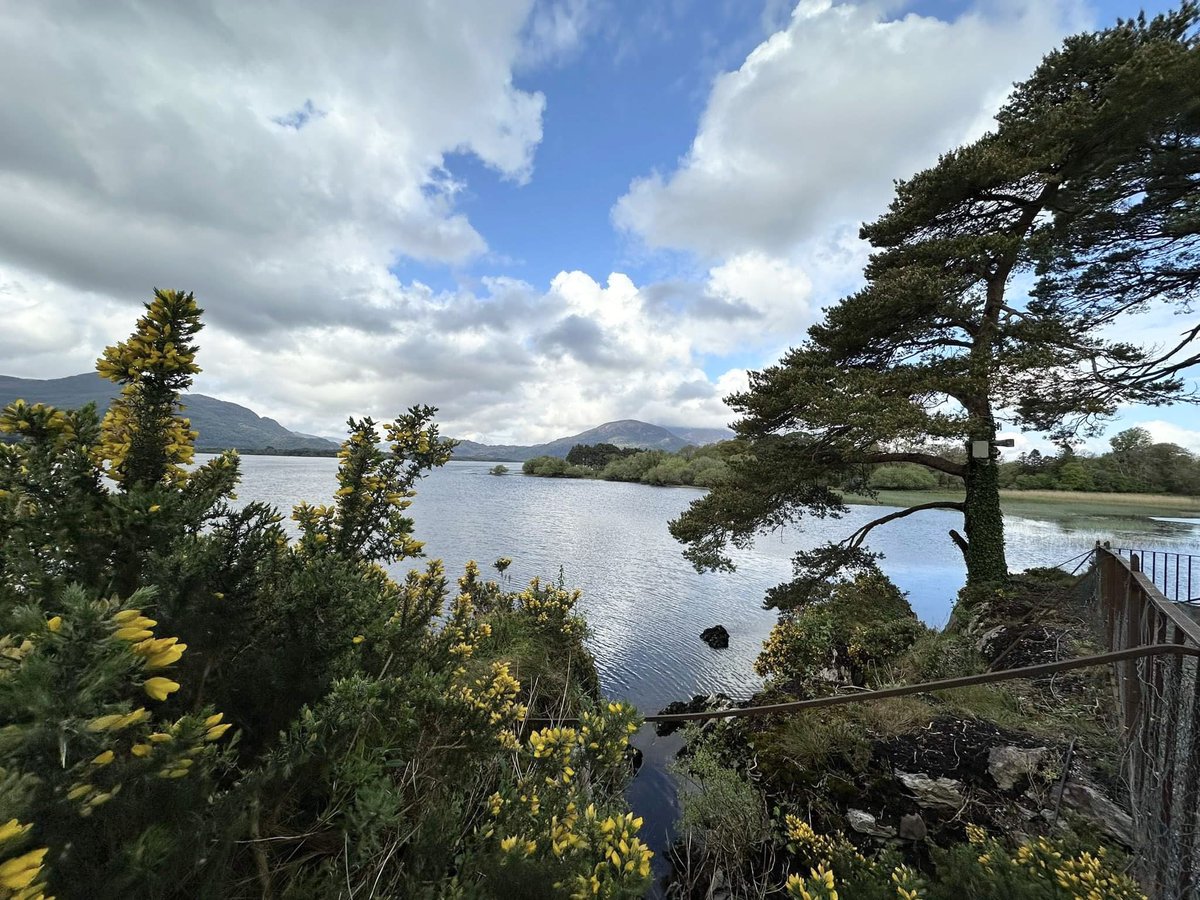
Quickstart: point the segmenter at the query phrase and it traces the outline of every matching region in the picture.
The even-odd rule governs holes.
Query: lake
[[[513,558],[509,574],[515,587],[535,576],[557,579],[561,567],[567,585],[583,589],[580,611],[586,616],[603,689],[610,698],[627,699],[649,714],[673,700],[716,691],[745,699],[759,686],[751,666],[776,617],[761,607],[766,589],[790,577],[790,558],[794,551],[846,535],[858,526],[889,511],[887,507],[853,507],[844,519],[819,521],[762,538],[753,550],[734,553],[736,573],[699,575],[686,563],[666,527],[700,493],[696,490],[600,481],[490,475],[491,462],[453,462],[421,481],[411,512],[428,556],[443,559],[451,579],[473,558],[484,568],[501,555]],[[1200,537],[1200,520],[1105,516],[1042,518],[1006,516],[1008,560],[1013,570],[1077,562],[1100,538],[1116,545],[1196,552]],[[961,527],[961,516],[951,511],[929,511],[882,527],[871,534],[869,548],[883,553],[882,569],[907,593],[916,613],[930,626],[943,626],[965,577],[962,556],[946,535],[951,527]],[[266,501],[287,512],[298,502],[328,503],[335,488],[336,458],[243,456],[239,502]],[[645,837],[657,853],[664,846],[674,818],[675,790],[664,765],[678,746],[678,737],[657,740],[648,727],[636,740],[647,760],[630,793],[636,810],[646,818]],[[699,640],[700,630],[719,623],[730,632],[730,648],[716,652]],[[413,566],[411,560],[393,571],[397,577]]]

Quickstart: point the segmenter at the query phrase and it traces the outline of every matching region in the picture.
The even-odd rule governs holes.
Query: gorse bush
[[[350,420],[331,503],[295,507],[289,532],[282,514],[264,503],[233,507],[240,460],[230,452],[195,466],[192,432],[179,400],[193,377],[201,312],[190,294],[158,290],[130,338],[106,351],[97,368],[123,389],[101,422],[92,408],[67,411],[17,401],[2,412],[0,428],[18,438],[0,451],[0,898],[219,897],[457,896],[639,896],[647,880],[650,856],[622,797],[629,735],[639,726],[632,708],[601,702],[573,591],[536,581],[517,593],[483,579],[473,562],[452,591],[439,561],[395,581],[387,568],[422,554],[407,511],[420,477],[448,460],[453,443],[440,438],[430,407],[416,407],[382,428],[370,419]],[[561,712],[560,707],[583,717],[580,727],[530,730],[522,723],[530,712]],[[575,672],[535,695],[525,675]]]
[[[852,578],[845,578],[827,584],[799,605],[791,605],[786,594],[780,594],[775,603],[783,609],[779,623],[774,626],[755,664],[756,671],[762,676],[803,682],[814,686],[829,681],[832,674],[862,686],[873,668],[889,664],[912,645],[925,630],[913,612],[904,594],[878,568],[872,567]]]
[[[923,874],[900,862],[894,853],[886,852],[867,857],[841,835],[829,836],[817,833],[802,818],[788,813],[783,824],[784,838],[794,867],[801,870],[786,877],[785,894],[796,900],[835,900],[839,897],[867,900],[898,898],[905,900],[957,900],[966,896],[975,900],[1146,900],[1136,883],[1112,862],[1103,848],[1095,852],[1073,846],[1067,841],[1043,837],[1009,843],[991,837],[979,826],[966,825],[968,841],[946,851],[935,851],[935,867]]]

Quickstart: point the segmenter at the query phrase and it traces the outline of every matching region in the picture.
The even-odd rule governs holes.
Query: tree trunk
[[[1005,580],[1008,574],[1005,552],[1003,515],[1001,510],[998,485],[998,467],[995,459],[976,459],[970,452],[972,448],[968,446],[964,524],[967,542],[965,554],[967,567],[967,584],[971,586]],[[994,430],[989,429],[987,434],[981,433],[973,435],[973,440],[991,440],[994,436]]]

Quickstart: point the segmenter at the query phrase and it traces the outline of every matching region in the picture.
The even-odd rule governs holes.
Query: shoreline
[[[1126,516],[1136,518],[1164,517],[1171,518],[1200,518],[1200,497],[1163,494],[1115,493],[1043,490],[1010,490],[1000,490],[1001,505],[1004,513],[1018,515],[1025,513],[1043,516]],[[927,502],[944,500],[961,501],[965,494],[954,491],[897,491],[881,490],[875,498],[854,494],[844,494],[844,501],[850,506],[874,506],[902,508]],[[685,484],[648,484],[643,482],[610,480],[614,483],[639,485],[650,488],[683,488],[705,491],[709,488]],[[531,478],[550,478],[560,480],[607,481],[596,477],[578,478],[512,472],[508,474]]]
[[[1200,497],[1158,494],[1126,494],[1039,490],[1024,491],[1000,490],[1001,507],[1005,513],[1019,515],[1026,512],[1039,514],[1056,513],[1065,516],[1083,516],[1092,515],[1109,516],[1189,518],[1200,517]],[[850,505],[907,507],[918,503],[939,500],[962,500],[963,493],[947,491],[880,491],[877,499],[855,495],[847,495],[845,499]]]

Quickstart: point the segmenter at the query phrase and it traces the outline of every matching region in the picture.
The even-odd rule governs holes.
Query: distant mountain
[[[338,444],[334,441],[290,431],[271,418],[262,417],[240,405],[199,394],[188,394],[183,397],[186,415],[199,435],[195,446],[205,449],[235,449],[251,451],[273,448],[277,450],[337,450]],[[0,375],[0,408],[17,399],[50,404],[62,408],[75,408],[94,401],[101,415],[119,391],[119,387],[91,372],[63,378],[44,380],[19,378]]]
[[[603,424],[578,434],[535,445],[489,445],[466,440],[460,441],[454,452],[454,458],[461,460],[520,461],[543,455],[564,458],[575,444],[609,443],[619,447],[676,451],[690,444],[706,444],[731,437],[732,433],[722,429],[671,429],[635,420],[620,420]]]
[[[732,439],[735,435],[731,429],[725,428],[682,428],[670,427],[669,430],[692,445],[699,446]]]

